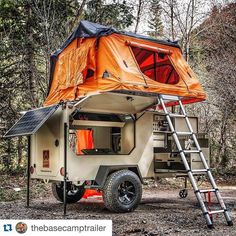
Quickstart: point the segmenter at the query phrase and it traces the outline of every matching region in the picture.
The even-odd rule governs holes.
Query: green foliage
[[[0,172],[2,176],[2,174],[15,175],[23,175],[25,173],[26,169],[26,164],[24,160],[23,160],[21,164],[19,165],[17,164],[13,161],[11,164],[11,165],[0,164]]]
[[[133,9],[133,8],[126,3],[126,0],[119,4],[119,1],[113,1],[113,3],[105,4],[103,0],[99,0],[95,1],[92,0],[87,3],[87,8],[85,12],[84,18],[89,21],[106,25],[110,25],[118,29],[123,29],[129,26],[133,23],[134,18],[132,13]]]
[[[7,129],[14,124],[15,120],[20,117],[19,111],[26,110],[36,107],[41,106],[47,93],[49,74],[49,58],[51,53],[57,49],[68,36],[69,32],[66,31],[68,27],[67,23],[74,13],[73,7],[69,5],[67,1],[57,0],[50,1],[26,0],[0,0],[0,82],[0,97],[1,103],[0,108],[0,125],[4,127],[0,129],[0,136],[4,134]],[[0,159],[7,159],[4,163],[6,163],[6,168],[11,168],[15,169],[15,165],[19,162],[24,159],[25,150],[26,144],[25,140],[16,139],[10,140],[1,140],[0,145]],[[23,157],[18,155],[22,153]],[[7,155],[7,158],[3,157]]]

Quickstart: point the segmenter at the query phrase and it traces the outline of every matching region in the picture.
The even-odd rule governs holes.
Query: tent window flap
[[[143,48],[131,46],[132,51],[137,62],[140,68],[141,72],[151,79],[160,83],[169,84],[177,84],[179,81],[179,76],[177,73],[170,60],[169,55],[163,52],[153,51],[148,50]]]

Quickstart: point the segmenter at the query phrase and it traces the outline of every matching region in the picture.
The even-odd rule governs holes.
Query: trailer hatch
[[[4,136],[5,138],[21,136],[26,136],[34,134],[52,115],[57,109],[58,109],[59,105],[52,105],[54,106],[50,106],[36,109],[28,111],[8,130]]]
[[[101,94],[96,94],[85,97],[79,101],[75,104],[75,107],[81,111],[86,112],[106,113],[121,114],[133,114],[144,111],[145,110],[158,103],[158,100],[156,96],[149,96],[149,97],[129,95],[120,93],[99,93]]]

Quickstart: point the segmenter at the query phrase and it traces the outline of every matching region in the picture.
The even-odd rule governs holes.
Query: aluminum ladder
[[[192,185],[194,192],[199,203],[204,216],[206,220],[207,225],[209,228],[213,228],[213,222],[211,216],[214,214],[218,214],[223,213],[228,225],[230,226],[234,225],[231,218],[219,191],[208,165],[200,146],[195,133],[193,132],[193,128],[187,115],[183,105],[179,97],[166,95],[159,95],[158,97],[162,108],[166,116],[167,121],[174,140],[186,170],[189,179]],[[202,194],[209,193],[214,192],[217,200],[219,204],[220,208],[219,210],[211,211],[208,209],[203,199]],[[186,155],[190,153],[196,153],[200,155],[200,158],[203,165],[204,169],[191,169],[188,163]],[[213,189],[199,189],[197,182],[194,177],[194,174],[198,174],[203,173],[207,175],[210,183]],[[190,135],[192,140],[195,144],[196,150],[184,150],[181,145],[179,139],[179,135]],[[178,132],[176,131],[172,122],[171,117],[180,117],[185,119],[186,124],[189,131],[187,132]],[[165,105],[165,101],[174,101],[176,105],[179,105],[180,107],[181,114],[170,113]]]

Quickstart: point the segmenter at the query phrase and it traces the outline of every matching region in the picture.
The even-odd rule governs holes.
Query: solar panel
[[[45,107],[32,110],[28,111],[11,127],[4,136],[4,137],[9,138],[7,137],[25,136],[33,134],[51,117],[54,112],[58,109],[59,105],[55,105],[53,106]]]

